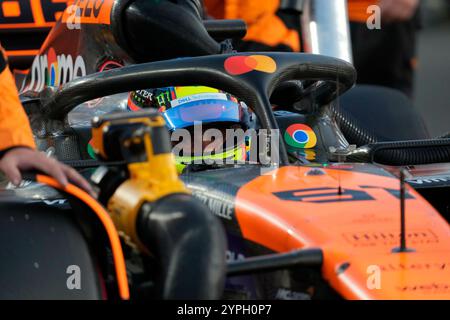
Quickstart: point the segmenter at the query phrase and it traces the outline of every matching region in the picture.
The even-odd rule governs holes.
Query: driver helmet
[[[244,103],[232,95],[213,88],[201,86],[182,86],[180,87],[169,87],[154,89],[137,90],[130,93],[128,99],[128,110],[135,111],[145,108],[156,108],[162,115],[170,132],[175,132],[185,128],[190,135],[191,141],[172,141],[178,172],[182,172],[188,164],[210,163],[219,160],[231,159],[237,161],[247,161],[250,144],[250,137],[243,135],[232,136],[232,141],[227,141],[228,133],[227,129],[241,129],[245,131],[252,126],[253,114]],[[220,131],[222,139],[215,137],[215,139],[206,139],[203,134],[209,129],[216,129]],[[195,145],[200,145],[202,150],[196,150]],[[178,152],[181,150],[188,150],[188,152]],[[201,125],[201,131],[196,130]]]

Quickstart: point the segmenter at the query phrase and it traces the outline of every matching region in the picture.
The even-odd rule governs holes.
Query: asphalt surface
[[[433,136],[437,136],[450,131],[450,23],[425,28],[420,32],[419,37],[418,51],[419,63],[416,79],[415,105],[423,116],[430,131]]]

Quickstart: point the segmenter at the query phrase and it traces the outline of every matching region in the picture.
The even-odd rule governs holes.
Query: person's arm
[[[28,119],[21,105],[15,83],[12,75],[8,67],[6,59],[2,51],[0,54],[0,150],[6,150],[18,146],[27,147],[31,149],[35,149],[35,144]]]
[[[6,58],[0,46],[0,169],[14,185],[19,185],[22,179],[21,171],[34,169],[39,170],[55,178],[61,185],[66,186],[70,180],[92,194],[92,189],[88,182],[74,169],[46,156],[44,153],[36,151],[36,148],[29,122],[20,102],[13,77],[8,67]]]

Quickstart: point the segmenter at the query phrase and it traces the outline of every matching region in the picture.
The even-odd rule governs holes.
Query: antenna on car
[[[340,110],[340,95],[339,91],[340,87],[339,78],[339,74],[337,73],[336,92],[337,96],[336,101],[338,113]],[[341,182],[341,174],[339,169],[338,172],[338,188],[337,192],[340,197],[343,193]],[[341,163],[344,161],[346,160],[341,158],[343,157],[342,156],[339,152],[338,155],[338,162]]]
[[[406,188],[405,176],[410,174],[408,174],[405,168],[401,168],[400,171],[400,229],[401,227],[400,234],[400,246],[393,249],[392,252],[396,253],[409,252],[414,252],[415,250],[411,248],[407,248],[406,241],[406,216],[405,212]]]

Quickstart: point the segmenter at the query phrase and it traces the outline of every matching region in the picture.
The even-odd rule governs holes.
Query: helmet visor
[[[225,122],[240,122],[242,113],[240,104],[229,100],[215,99],[202,99],[204,100],[193,101],[181,104],[166,110],[162,114],[166,121],[169,130],[173,130],[192,126],[196,123]]]

